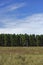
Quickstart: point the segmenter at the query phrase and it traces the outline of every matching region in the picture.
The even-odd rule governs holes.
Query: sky
[[[24,33],[31,34],[43,34],[43,0],[0,0],[0,33],[5,33],[14,34],[12,33],[19,34],[26,34]]]

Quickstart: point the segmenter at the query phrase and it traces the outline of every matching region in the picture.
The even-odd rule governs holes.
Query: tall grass
[[[43,50],[42,52],[43,47],[39,47],[41,48],[37,47],[32,48],[34,47],[24,48],[12,48],[14,47],[10,48],[2,48],[4,47],[0,48],[0,65],[43,65]],[[25,53],[22,52],[23,50],[24,52]],[[40,53],[41,50],[42,53]],[[18,53],[17,51],[18,49]],[[16,50],[16,51],[15,52],[15,50]],[[27,50],[27,51],[26,52],[26,50]],[[27,52],[28,52],[28,53],[27,54]],[[31,52],[31,53],[30,54],[30,52]]]
[[[1,54],[0,57],[0,65],[43,65],[43,55],[20,55],[8,54]]]

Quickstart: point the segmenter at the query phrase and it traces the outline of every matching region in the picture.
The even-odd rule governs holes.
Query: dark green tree
[[[32,36],[31,34],[29,38],[30,40],[30,46],[36,46],[36,38],[34,34]]]

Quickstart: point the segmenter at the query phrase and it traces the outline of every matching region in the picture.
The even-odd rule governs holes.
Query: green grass
[[[0,47],[0,65],[43,65],[43,47]]]

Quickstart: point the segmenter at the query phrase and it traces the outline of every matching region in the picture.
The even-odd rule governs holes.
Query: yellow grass
[[[0,47],[0,65],[43,65],[43,47]]]

